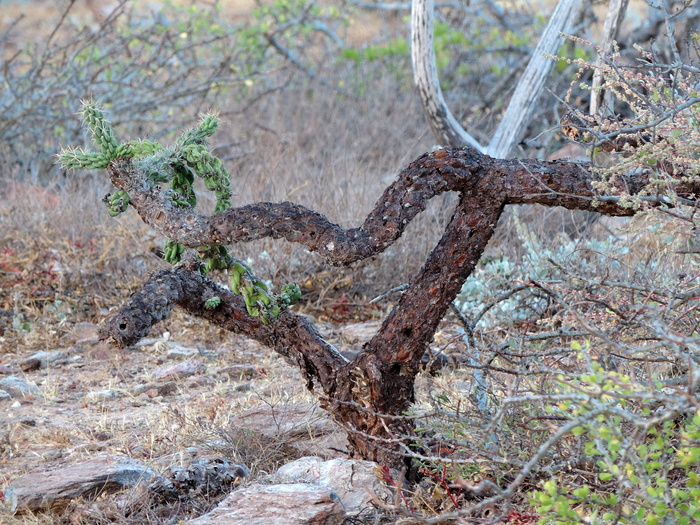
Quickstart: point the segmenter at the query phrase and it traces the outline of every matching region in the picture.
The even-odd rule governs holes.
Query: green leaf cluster
[[[92,101],[83,104],[83,118],[99,151],[95,152],[66,148],[58,156],[60,164],[69,169],[104,169],[116,158],[132,158],[136,169],[150,186],[168,182],[170,197],[174,206],[193,208],[198,204],[193,182],[196,177],[202,178],[206,188],[216,195],[215,213],[222,213],[231,207],[232,194],[230,177],[221,160],[209,150],[207,139],[215,133],[219,125],[219,118],[214,115],[206,115],[197,127],[187,130],[169,147],[145,140],[119,144],[104,112]],[[198,256],[202,262],[201,271],[205,274],[214,270],[228,270],[232,291],[243,296],[249,315],[260,317],[264,323],[278,316],[282,309],[297,303],[301,296],[300,288],[294,282],[283,286],[279,295],[270,294],[267,285],[253,274],[251,269],[241,261],[230,256],[225,246],[204,246],[198,248]],[[120,190],[106,196],[103,200],[111,216],[116,216],[126,211],[130,202],[130,197],[126,191]],[[167,262],[175,264],[180,262],[187,247],[169,238],[164,245],[164,257]],[[215,309],[221,304],[220,298],[214,297],[205,302],[205,309]]]
[[[643,395],[643,387],[624,375],[594,367],[593,373],[581,376],[579,381],[570,388],[562,384],[562,391],[588,392],[592,395],[584,402],[572,401],[551,408],[550,413],[562,414],[579,419],[582,423],[573,429],[572,436],[581,441],[585,459],[593,465],[598,479],[574,485],[564,480],[550,479],[543,484],[541,489],[531,494],[531,502],[541,517],[539,524],[572,525],[576,524],[607,525],[619,524],[642,525],[674,524],[687,525],[700,523],[700,411],[675,414],[675,418],[658,423],[650,422],[648,427],[632,425],[621,415],[626,412],[651,421],[652,410],[647,401],[630,401],[651,398]]]
[[[131,142],[120,145],[115,138],[114,131],[108,121],[104,112],[93,102],[83,102],[82,115],[84,121],[87,126],[93,141],[99,148],[99,152],[88,151],[78,148],[65,147],[58,155],[58,161],[64,168],[72,170],[79,169],[105,169],[113,159],[123,157],[131,157],[135,158],[152,155],[164,149],[159,144],[146,140]]]
[[[251,269],[244,262],[234,258],[229,265],[230,287],[234,293],[241,294],[245,301],[247,310],[251,316],[260,317],[263,323],[267,324],[271,318],[277,317],[283,308],[297,303],[301,296],[301,291],[296,283],[289,283],[283,286],[279,295],[270,294],[267,284],[253,274]]]

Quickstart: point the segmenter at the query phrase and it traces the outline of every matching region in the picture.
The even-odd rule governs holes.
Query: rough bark
[[[174,208],[166,192],[147,184],[128,159],[116,159],[107,167],[113,184],[129,193],[131,203],[144,220],[170,238],[193,248],[208,244],[232,244],[267,237],[282,238],[302,244],[325,258],[330,264],[343,265],[378,254],[394,242],[432,197],[449,190],[461,196],[443,236],[420,271],[410,279],[409,287],[375,336],[352,362],[345,359],[302,318],[287,310],[266,324],[247,314],[243,299],[201,275],[193,262],[156,273],[103,328],[102,335],[124,348],[147,334],[151,326],[168,316],[175,305],[233,332],[244,334],[277,351],[300,369],[310,389],[314,390],[336,421],[348,431],[352,452],[355,456],[397,467],[405,443],[396,437],[411,435],[411,421],[392,417],[406,412],[414,398],[414,382],[421,358],[443,316],[479,260],[506,204],[536,204],[594,211],[608,215],[629,216],[635,211],[619,205],[614,195],[600,196],[593,186],[595,176],[582,164],[528,160],[496,160],[470,148],[425,153],[403,170],[395,182],[387,188],[361,227],[345,230],[309,208],[288,202],[250,204],[212,216],[203,216],[185,208]],[[634,174],[616,182],[619,193],[649,192],[645,174]],[[700,187],[686,182],[676,190],[694,197]],[[205,301],[216,295],[223,300],[213,311],[204,308]]]

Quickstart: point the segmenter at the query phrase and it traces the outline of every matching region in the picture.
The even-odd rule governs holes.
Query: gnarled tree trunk
[[[382,252],[401,236],[409,222],[424,209],[431,198],[450,190],[461,196],[444,234],[420,271],[410,279],[409,287],[377,333],[354,360],[348,361],[318,334],[306,319],[286,310],[267,324],[247,313],[244,300],[200,274],[194,258],[172,269],[158,272],[104,325],[102,335],[122,347],[133,344],[168,314],[175,305],[222,327],[253,338],[278,352],[299,368],[309,387],[334,419],[348,431],[352,455],[397,467],[403,463],[412,430],[411,421],[402,416],[414,400],[414,382],[422,356],[443,316],[478,262],[506,205],[527,203],[594,211],[607,215],[628,216],[635,211],[619,205],[616,195],[599,196],[592,183],[596,176],[580,164],[526,160],[496,160],[468,147],[428,153],[413,161],[383,193],[361,227],[345,230],[314,211],[290,202],[249,204],[211,216],[202,216],[190,209],[175,206],[167,193],[149,182],[127,158],[114,159],[107,168],[113,185],[127,192],[142,219],[171,239],[193,248],[203,245],[232,244],[268,237],[287,239],[322,255],[329,264],[346,265]],[[636,174],[618,182],[620,194],[641,191],[647,184],[646,174]],[[684,183],[676,191],[696,194],[699,188],[692,183]],[[222,300],[217,308],[205,309],[205,302],[216,295]]]

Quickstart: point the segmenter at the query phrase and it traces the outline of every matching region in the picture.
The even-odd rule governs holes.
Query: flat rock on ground
[[[252,486],[235,490],[212,511],[196,519],[185,522],[188,525],[334,525],[343,523],[345,516],[340,500],[329,488],[318,485],[301,483],[301,484],[267,485]]]
[[[52,364],[59,364],[68,360],[67,353],[57,350],[54,351],[39,351],[26,358],[19,363],[19,368],[25,372],[47,367]]]
[[[63,508],[70,500],[80,497],[93,497],[106,492],[113,492],[136,485],[139,481],[150,479],[155,473],[142,462],[123,456],[100,457],[52,471],[36,471],[20,477],[13,481],[5,492],[5,499],[9,502],[12,512],[47,510],[57,510]]]
[[[346,435],[329,417],[326,412],[313,403],[294,403],[259,407],[239,413],[231,418],[231,424],[237,428],[251,430],[261,437],[273,441],[283,440],[284,444],[299,454],[320,456],[326,459],[336,457],[348,448]]]
[[[206,366],[202,362],[196,359],[192,359],[174,364],[157,368],[152,373],[152,378],[156,381],[170,380],[188,377],[206,371]]]
[[[22,378],[14,376],[9,376],[0,380],[0,389],[5,390],[12,398],[20,398],[28,396],[37,396],[41,395],[41,390],[34,384]]]
[[[380,479],[382,475],[381,468],[376,462],[339,458],[326,461],[317,457],[303,457],[279,468],[273,479],[280,481],[312,483],[327,487],[339,496],[345,510],[349,514],[357,514],[371,506],[375,498],[384,501],[390,501],[394,498],[391,489]],[[394,478],[398,479],[399,473],[393,473]]]
[[[99,325],[87,322],[77,322],[66,336],[66,341],[77,344],[85,342],[98,342],[98,335]]]

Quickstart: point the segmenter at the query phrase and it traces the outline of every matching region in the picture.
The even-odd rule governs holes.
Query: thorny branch
[[[538,203],[543,205],[595,211],[606,215],[629,216],[635,212],[614,202],[600,202],[603,197],[591,185],[598,176],[579,164],[554,161],[546,162],[535,160],[497,160],[481,154],[470,148],[437,151],[423,155],[403,170],[397,181],[387,188],[361,227],[345,230],[329,221],[326,217],[300,205],[289,202],[248,204],[213,216],[203,216],[190,209],[175,206],[167,193],[156,187],[150,187],[133,168],[129,159],[116,159],[108,168],[113,185],[131,195],[131,203],[145,222],[175,241],[193,248],[203,245],[235,244],[268,237],[281,238],[304,245],[307,249],[318,253],[331,264],[344,265],[379,254],[400,237],[411,220],[423,210],[431,198],[447,191],[454,191],[470,195],[490,195],[501,205]],[[620,193],[628,189],[633,194],[639,193],[647,182],[647,173],[630,175],[617,183]],[[678,193],[694,194],[699,186],[693,183],[685,183],[677,188]]]
[[[628,216],[635,213],[615,200],[606,200],[595,188],[596,175],[580,164],[531,160],[496,160],[467,147],[426,153],[407,166],[386,190],[360,227],[344,229],[312,210],[291,202],[247,204],[212,216],[200,215],[191,208],[175,206],[168,192],[153,184],[126,158],[117,158],[107,167],[113,185],[129,194],[130,202],[144,221],[171,239],[192,248],[207,245],[225,245],[271,237],[301,244],[333,265],[346,265],[382,252],[402,235],[410,221],[424,210],[429,200],[448,190],[460,193],[460,201],[444,234],[422,269],[412,277],[396,308],[386,318],[381,329],[354,360],[349,363],[302,318],[286,311],[267,325],[247,314],[242,299],[200,275],[194,262],[155,274],[106,325],[101,333],[121,346],[133,344],[177,305],[224,328],[247,335],[276,350],[302,371],[311,390],[318,386],[322,404],[349,433],[351,452],[358,456],[391,465],[407,457],[403,439],[413,431],[409,420],[382,417],[406,413],[414,399],[414,379],[420,368],[420,360],[445,313],[478,262],[506,204],[531,203],[594,211],[609,215]],[[613,182],[613,191],[655,193],[646,173],[636,172]],[[692,199],[700,189],[696,182],[683,181],[675,188]],[[211,311],[203,307],[206,301],[216,295],[222,304]]]

